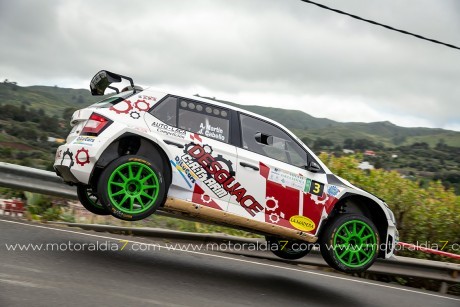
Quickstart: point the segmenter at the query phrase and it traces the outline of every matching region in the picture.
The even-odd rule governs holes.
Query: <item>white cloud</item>
[[[0,77],[16,81],[21,85],[43,84],[86,88],[92,75],[102,68],[132,76],[138,83],[174,87],[194,94],[198,92],[241,103],[275,106],[301,110],[314,116],[343,121],[373,121],[388,120],[403,126],[456,127],[460,126],[460,110],[456,99],[460,96],[460,52],[367,24],[297,1],[239,0],[153,1],[62,1],[58,0],[42,2],[19,0],[0,2],[0,40],[5,42],[0,50]],[[429,1],[344,1],[323,0],[322,3],[417,33],[460,45],[456,29],[460,28],[460,5],[455,0],[439,2]],[[311,103],[319,104],[323,107],[311,108]]]

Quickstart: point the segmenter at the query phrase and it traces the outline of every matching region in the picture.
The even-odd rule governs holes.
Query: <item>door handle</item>
[[[178,147],[179,148],[184,148],[184,145],[183,145],[179,143],[174,142],[167,140],[163,140],[166,144]]]
[[[247,167],[253,169],[253,170],[258,171],[259,169],[259,167],[255,166],[254,165],[243,162],[240,162],[239,164],[244,167]]]

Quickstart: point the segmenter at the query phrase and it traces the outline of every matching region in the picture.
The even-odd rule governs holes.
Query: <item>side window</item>
[[[240,114],[240,118],[242,134],[242,145],[244,149],[255,152],[260,154],[298,167],[302,167],[307,164],[307,152],[291,138],[287,133],[275,126],[264,121],[242,114]]]
[[[225,109],[206,104],[197,101],[181,100],[179,104],[178,127],[179,128],[205,136],[214,139],[227,143],[229,142],[229,120],[230,112]]]
[[[177,122],[177,98],[173,97],[167,97],[165,100],[161,101],[159,105],[155,106],[155,107],[150,113],[157,118],[163,122],[171,126],[176,126]]]

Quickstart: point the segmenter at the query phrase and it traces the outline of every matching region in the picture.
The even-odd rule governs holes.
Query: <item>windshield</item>
[[[103,108],[107,108],[117,104],[118,103],[128,98],[133,95],[133,91],[127,91],[120,93],[106,98],[90,106],[92,107]],[[141,92],[137,91],[136,90],[136,94]]]

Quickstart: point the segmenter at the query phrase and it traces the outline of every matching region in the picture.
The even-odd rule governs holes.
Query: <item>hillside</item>
[[[264,116],[279,122],[289,128],[301,138],[307,138],[313,141],[319,138],[325,138],[330,140],[336,145],[343,145],[343,141],[348,138],[355,139],[367,139],[377,143],[381,143],[388,147],[403,145],[410,145],[416,143],[424,142],[433,147],[442,140],[447,145],[456,147],[460,147],[460,132],[453,131],[436,128],[424,128],[420,127],[414,128],[400,127],[388,121],[381,122],[365,123],[353,122],[345,123],[339,122],[324,118],[317,118],[301,111],[251,105],[241,105],[227,101],[215,99],[217,101],[235,106]],[[213,99],[208,97],[203,98]]]
[[[19,106],[24,105],[37,110],[41,109],[47,114],[52,116],[56,115],[60,117],[66,108],[80,108],[93,103],[101,99],[102,98],[92,96],[88,90],[82,89],[61,88],[57,87],[39,86],[22,87],[14,84],[15,83],[0,83],[0,104],[9,104]]]
[[[433,147],[442,140],[446,145],[460,147],[460,132],[439,129],[425,128],[408,128],[395,125],[390,122],[358,123],[343,123],[324,118],[317,118],[301,111],[251,105],[241,105],[228,101],[216,100],[221,102],[236,106],[272,119],[281,123],[290,129],[301,138],[306,138],[313,141],[319,138],[325,138],[330,140],[336,145],[343,145],[343,141],[348,138],[355,139],[366,139],[389,147],[424,142]],[[48,115],[61,117],[65,109],[84,107],[99,100],[101,98],[92,96],[88,90],[42,86],[21,87],[12,83],[0,83],[0,104],[24,105],[37,110],[42,109]]]

